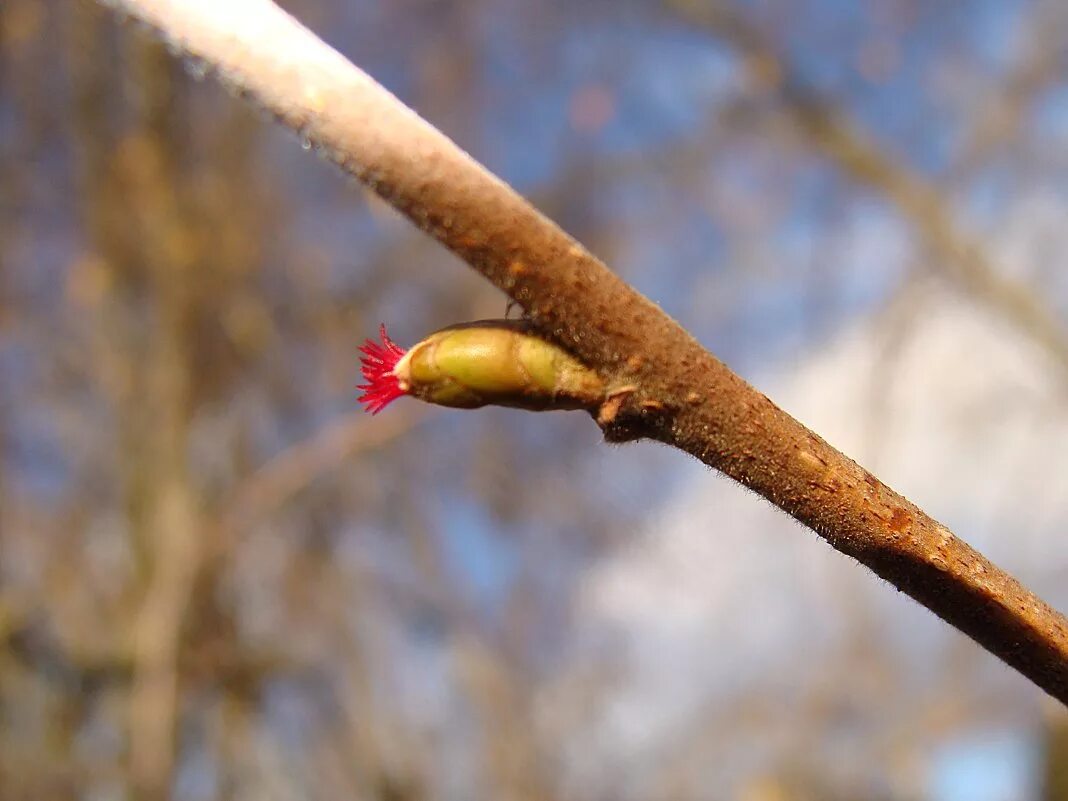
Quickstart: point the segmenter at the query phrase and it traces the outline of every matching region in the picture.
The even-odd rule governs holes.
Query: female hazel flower
[[[380,342],[368,339],[361,348],[361,371],[365,380],[358,388],[364,391],[358,400],[375,415],[399,396],[409,395],[431,403],[456,408],[476,408],[490,404],[535,410],[572,409],[597,410],[605,400],[605,388],[600,376],[565,350],[536,334],[528,322],[521,320],[486,320],[452,326],[433,333],[406,351],[389,338],[384,325],[380,326]]]
[[[359,399],[372,414],[376,414],[397,398],[407,393],[405,389],[401,389],[399,380],[394,371],[401,358],[405,355],[406,351],[389,338],[384,324],[380,324],[380,343],[368,338],[360,349],[361,354],[361,371],[366,383],[358,386],[364,393]]]

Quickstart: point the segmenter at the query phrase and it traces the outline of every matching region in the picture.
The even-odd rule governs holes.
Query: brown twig
[[[1063,702],[1068,702],[1068,620],[926,514],[781,410],[719,362],[661,310],[622,281],[575,241],[401,102],[267,0],[112,0],[111,4],[149,24],[174,45],[211,66],[223,81],[258,103],[379,194],[521,304],[543,332],[568,347],[617,387],[632,386],[614,415],[601,415],[606,438],[617,441],[648,437],[674,445],[750,487],[968,635]]]

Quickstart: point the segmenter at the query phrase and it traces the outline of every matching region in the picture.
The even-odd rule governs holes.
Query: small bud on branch
[[[433,333],[406,351],[389,339],[384,324],[380,328],[381,343],[368,339],[362,347],[361,371],[366,382],[358,387],[365,392],[359,399],[373,415],[398,397],[409,395],[434,404],[456,408],[476,408],[487,405],[499,405],[538,411],[576,409],[597,410],[605,400],[605,386],[599,375],[562,348],[538,335],[525,320],[486,320],[451,326]]]

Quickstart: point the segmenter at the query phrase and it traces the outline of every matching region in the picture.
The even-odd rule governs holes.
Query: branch
[[[948,184],[960,183],[978,168],[986,165],[1001,152],[1012,146],[1016,149],[1027,148],[1028,143],[1018,140],[1031,116],[1031,111],[1044,93],[1051,90],[1062,77],[1068,58],[1060,44],[1060,28],[1058,16],[1064,12],[1055,5],[1037,4],[1026,24],[1022,40],[1026,45],[1018,50],[1015,61],[1001,82],[987,95],[977,102],[970,122],[971,132],[951,166],[947,179]]]
[[[222,504],[212,545],[212,552],[222,551],[231,546],[238,531],[270,513],[320,476],[339,467],[359,453],[375,449],[404,434],[430,418],[427,414],[393,415],[388,420],[371,420],[366,414],[357,410],[274,456],[236,487]]]
[[[172,44],[214,69],[224,83],[261,105],[329,158],[370,187],[523,306],[539,329],[598,370],[610,387],[633,386],[613,418],[601,424],[610,441],[652,438],[675,446],[743,483],[818,533],[839,551],[856,558],[1062,701],[1068,703],[1068,620],[933,519],[811,432],[730,371],[661,310],[622,281],[575,241],[373,80],[267,0],[110,0],[110,4],[150,25]]]

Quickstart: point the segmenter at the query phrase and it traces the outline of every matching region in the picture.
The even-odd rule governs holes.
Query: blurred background
[[[0,4],[0,799],[722,800],[1063,801],[1068,798],[1068,724],[1063,711],[1012,671],[753,495],[674,451],[646,444],[607,448],[585,414],[434,410],[403,398],[373,420],[356,406],[357,345],[384,321],[402,345],[450,322],[504,315],[504,297],[284,131],[128,25],[82,0],[3,0]],[[284,6],[532,200],[771,397],[1064,610],[1068,610],[1068,192],[1068,6],[1060,0],[847,3],[834,0],[547,0],[288,0]]]

